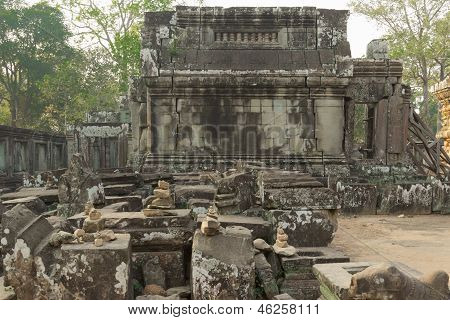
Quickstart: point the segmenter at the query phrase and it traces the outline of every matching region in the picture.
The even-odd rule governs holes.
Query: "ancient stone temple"
[[[354,153],[354,126],[355,110],[362,107],[366,115],[364,144],[358,148],[363,157],[387,164],[399,161],[404,157],[410,92],[409,88],[401,84],[402,66],[400,61],[386,59],[386,47],[382,40],[370,44],[368,59],[352,59],[347,36],[348,11],[310,8],[259,8],[177,7],[175,12],[147,12],[143,29],[142,54],[143,65],[141,78],[135,80],[131,93],[131,107],[134,151],[142,154],[148,152],[147,161],[148,165],[169,155],[176,156],[189,154],[204,155],[262,158],[266,157],[291,158],[296,156],[313,162],[320,158],[320,165],[348,160]]]
[[[411,255],[427,261],[445,254],[438,244],[445,242],[445,217],[435,215],[410,219],[413,214],[450,213],[450,158],[410,105],[410,88],[402,83],[402,62],[389,59],[387,41],[379,39],[369,42],[366,59],[352,59],[346,33],[349,11],[312,8],[261,8],[177,7],[175,11],[146,13],[142,34],[142,75],[132,80],[130,91],[119,112],[93,113],[69,135],[68,149],[71,156],[68,171],[50,177],[45,186],[0,193],[0,292],[19,299],[123,299],[152,300],[209,299],[313,300],[318,299],[449,299],[448,271],[434,264],[432,272],[423,274],[403,264],[406,251],[429,242],[430,255]],[[378,261],[364,262],[361,256],[378,252],[354,235],[356,230],[380,247]],[[393,258],[400,260],[387,265],[380,262]],[[389,233],[401,235],[392,243]],[[447,99],[441,87],[435,93]],[[370,223],[351,224],[367,218]],[[443,133],[449,129],[444,119]]]

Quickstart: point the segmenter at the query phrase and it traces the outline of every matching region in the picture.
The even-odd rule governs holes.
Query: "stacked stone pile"
[[[151,201],[147,208],[143,210],[144,215],[148,217],[165,215],[163,210],[174,209],[175,205],[170,189],[170,185],[167,181],[159,180],[158,183],[158,187],[154,189],[152,198],[149,200]]]

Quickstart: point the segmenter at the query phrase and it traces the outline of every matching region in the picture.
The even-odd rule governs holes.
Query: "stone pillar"
[[[450,154],[450,77],[447,77],[446,79],[432,87],[431,91],[436,97],[439,101],[440,105],[441,128],[437,135],[438,139],[442,138],[444,141],[444,148],[447,153]]]
[[[151,106],[152,100],[150,93],[150,89],[148,87],[147,89],[147,135],[147,151],[150,152],[151,152],[152,148],[152,110]]]
[[[355,114],[355,104],[354,100],[350,99],[345,99],[344,103],[345,115],[345,129],[344,138],[345,154],[348,159],[350,159],[352,155],[353,151],[354,143],[354,128],[355,118],[354,120]]]

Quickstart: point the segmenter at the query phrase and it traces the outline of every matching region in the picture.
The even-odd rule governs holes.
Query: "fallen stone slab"
[[[14,207],[3,214],[2,215],[1,225],[2,229],[1,236],[0,234],[2,249],[2,256],[3,256],[14,248],[16,240],[21,230],[30,223],[37,217],[32,211],[28,209],[25,205],[21,204]]]
[[[4,194],[0,196],[0,200],[4,201],[23,198],[33,197],[37,197],[42,200],[45,204],[49,205],[50,204],[59,202],[58,195],[58,189],[32,188],[22,188],[20,191],[9,193]]]
[[[246,228],[250,230],[252,234],[253,240],[258,238],[265,239],[269,240],[271,235],[271,223],[259,217],[251,217],[236,215],[219,215],[219,221],[222,227],[233,226],[240,226]],[[197,218],[197,225],[199,228],[206,216],[205,214],[199,214]]]
[[[237,300],[254,299],[255,265],[252,239],[250,230],[240,227],[228,227],[214,236],[206,236],[199,230],[196,231],[193,239],[191,268],[192,276],[191,280],[192,290],[192,298],[196,300],[211,300],[220,299]]]
[[[3,204],[8,210],[19,204],[23,204],[24,205],[35,214],[41,214],[47,211],[47,207],[43,201],[39,198],[35,196],[31,196],[29,197],[16,199],[4,201]]]
[[[147,217],[141,212],[119,212],[103,211],[100,209],[103,219],[105,219],[105,226],[107,229],[128,231],[130,232],[136,229],[153,229],[173,227],[183,227],[187,226],[192,222],[192,218],[190,215],[190,210],[186,209],[176,209],[164,210],[168,215],[161,216]],[[74,228],[81,228],[84,220],[86,217],[83,212],[67,219]]]

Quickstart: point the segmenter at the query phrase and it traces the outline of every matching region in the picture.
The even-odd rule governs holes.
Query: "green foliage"
[[[53,72],[54,66],[70,57],[74,51],[66,44],[70,34],[65,26],[62,12],[44,3],[39,3],[29,7],[23,6],[21,2],[12,0],[8,1],[0,0],[0,47],[0,83],[6,92],[6,98],[9,103],[12,125],[18,124],[23,126],[30,125],[25,119],[40,113],[42,107],[37,99],[38,93],[37,84],[44,76]]]
[[[36,126],[41,129],[59,132],[64,132],[67,124],[74,124],[82,122],[85,118],[85,114],[90,111],[109,110],[113,110],[117,107],[116,99],[119,95],[119,91],[108,62],[102,61],[103,50],[89,52],[85,55],[80,53],[77,57],[58,66],[54,74],[48,75],[39,83],[40,94],[45,107]]]
[[[389,41],[391,58],[404,60],[404,80],[410,83],[415,94],[423,97],[423,102],[418,105],[421,115],[430,126],[435,126],[435,116],[431,109],[431,98],[429,92],[429,87],[440,79],[444,78],[448,73],[450,65],[448,39],[450,18],[448,0],[351,0],[351,6],[354,11],[364,15],[375,21],[386,30],[385,38]]]
[[[143,20],[145,11],[155,11],[167,9],[171,6],[172,0],[113,0],[102,5],[95,1],[87,0],[61,0],[64,8],[70,13],[73,18],[72,22],[76,32],[80,37],[80,41],[90,41],[104,49],[112,63],[118,75],[119,86],[122,92],[126,91],[128,87],[128,80],[130,76],[139,75],[140,57],[140,30]]]

